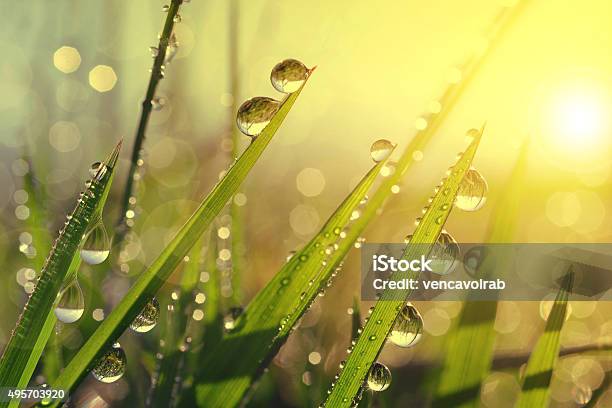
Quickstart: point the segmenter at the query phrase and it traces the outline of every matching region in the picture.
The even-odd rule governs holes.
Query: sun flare
[[[549,120],[549,124],[550,130],[554,133],[561,143],[568,144],[571,148],[582,147],[587,148],[596,143],[602,138],[606,127],[606,118],[604,110],[604,105],[597,95],[592,95],[587,92],[562,95],[552,104]]]

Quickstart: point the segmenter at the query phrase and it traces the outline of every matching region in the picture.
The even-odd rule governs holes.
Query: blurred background
[[[153,112],[148,129],[132,239],[123,256],[124,269],[109,264],[81,268],[87,310],[82,322],[64,327],[58,336],[62,358],[67,361],[127,290],[133,278],[155,258],[230,162],[232,150],[241,151],[250,139],[240,134],[234,149],[235,108],[252,96],[283,97],[270,86],[270,68],[287,57],[319,68],[234,201],[242,209],[244,244],[237,254],[244,262],[239,288],[225,288],[226,308],[247,303],[282,265],[288,253],[308,241],[372,164],[368,150],[375,139],[386,138],[398,144],[398,155],[417,132],[427,126],[426,115],[440,109],[438,100],[449,84],[460,81],[462,63],[488,46],[483,36],[502,8],[512,6],[513,1],[473,0],[387,1],[376,3],[361,1],[234,0],[234,14],[227,0],[193,0],[181,8],[181,22],[174,27],[179,49],[157,91],[165,107]],[[401,242],[455,155],[465,147],[465,130],[487,124],[475,165],[488,182],[487,206],[475,213],[454,211],[446,227],[459,243],[484,240],[489,218],[525,139],[529,138],[529,170],[515,242],[610,242],[612,227],[612,57],[611,2],[604,0],[563,1],[532,0],[527,5],[486,60],[459,101],[364,237],[370,242]],[[30,213],[23,177],[33,175],[42,190],[48,220],[38,226],[55,235],[88,176],[89,165],[104,158],[120,138],[125,139],[120,165],[104,215],[109,231],[117,219],[135,132],[152,62],[149,47],[155,45],[165,17],[160,0],[82,2],[58,0],[51,2],[11,2],[5,6],[6,20],[0,27],[0,257],[3,273],[0,288],[0,345],[5,343],[34,284],[36,264],[45,257],[32,246],[27,224]],[[350,338],[353,297],[359,293],[359,251],[352,251],[336,284],[317,302],[275,360],[254,397],[253,405],[280,404],[298,406],[318,404],[343,357]],[[425,322],[423,339],[414,349],[385,349],[382,358],[395,375],[390,389],[377,397],[387,406],[416,406],[427,398],[427,374],[439,359],[444,337],[461,308],[457,302],[428,302],[417,305]],[[154,331],[145,336],[126,332],[121,341],[128,355],[128,372],[119,382],[105,386],[90,379],[84,384],[103,396],[99,406],[124,406],[145,401],[160,333]],[[544,327],[542,304],[504,302],[500,306],[496,327],[498,355],[528,353]],[[574,357],[563,359],[552,381],[553,406],[564,407],[583,406],[576,398],[576,387],[609,387],[610,359]],[[612,341],[612,304],[576,301],[562,336],[563,348]],[[481,399],[484,407],[512,407],[519,389],[519,365],[495,370],[485,382]],[[158,299],[164,308],[179,278],[172,279]],[[612,391],[606,391],[597,406],[612,406]],[[42,367],[36,381],[45,383]]]

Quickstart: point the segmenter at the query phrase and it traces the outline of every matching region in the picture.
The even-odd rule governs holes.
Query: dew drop
[[[149,331],[153,329],[156,325],[159,319],[160,313],[160,306],[158,301],[154,296],[144,307],[143,309],[130,325],[130,328],[135,331],[140,333],[144,333]]]
[[[85,236],[80,252],[82,260],[88,264],[95,265],[102,263],[106,260],[110,252],[110,240],[107,231],[102,222],[98,222]]]
[[[156,97],[151,100],[151,105],[153,110],[155,111],[159,111],[163,109],[166,104],[166,99],[163,97]]]
[[[178,52],[179,46],[179,44],[174,33],[170,36],[166,50],[166,52],[164,58],[164,64],[169,64],[174,58]]]
[[[453,271],[457,264],[460,257],[460,248],[456,240],[446,231],[442,231],[436,243],[432,248],[430,254],[430,258],[432,261],[430,265],[433,272],[440,275],[446,275]]]
[[[84,312],[85,305],[83,293],[76,276],[65,288],[61,290],[58,296],[60,299],[55,308],[54,312],[59,321],[66,323],[73,323],[80,319]]]
[[[388,158],[391,154],[393,150],[394,146],[391,142],[385,139],[381,139],[376,141],[371,145],[370,152],[371,157],[374,162],[378,163]]]
[[[112,347],[99,361],[92,371],[92,375],[99,381],[105,383],[112,383],[120,379],[124,375],[127,362],[126,356],[124,351],[121,347],[119,343],[115,343]]]
[[[284,93],[293,93],[300,89],[308,77],[311,71],[300,61],[293,59],[286,59],[275,65],[272,70],[270,78],[273,86],[277,91]]]
[[[149,49],[150,52],[152,57],[155,58],[159,55],[159,49],[155,46],[150,46]]]
[[[376,362],[371,368],[368,375],[367,380],[367,385],[370,390],[377,392],[384,391],[390,386],[391,382],[391,373],[389,369],[384,365],[380,363]]]
[[[245,134],[252,137],[259,135],[269,123],[280,107],[280,103],[272,98],[264,97],[255,97],[243,103],[238,110],[236,122],[240,131]]]
[[[477,247],[469,248],[463,259],[464,268],[467,274],[474,278],[477,276],[478,269],[479,269],[483,261],[485,255],[483,247]]]
[[[99,162],[94,162],[90,167],[89,169],[89,173],[92,178],[95,177],[98,173],[101,167],[106,167],[103,163]]]
[[[416,345],[421,340],[423,329],[423,320],[416,308],[412,304],[408,302],[403,307],[396,319],[388,338],[395,345],[406,348]]]
[[[473,139],[480,135],[480,131],[478,129],[472,128],[466,132],[466,136],[470,139]]]
[[[574,400],[579,406],[583,406],[589,403],[593,395],[592,388],[587,385],[575,385],[572,390],[572,395]]]
[[[488,187],[486,181],[478,171],[474,169],[469,169],[466,173],[459,187],[454,205],[458,208],[465,211],[475,211],[479,209],[485,204]]]
[[[162,8],[162,12],[168,12],[170,8],[170,6],[166,4],[167,5],[163,5]]]
[[[230,331],[236,328],[236,322],[241,315],[243,314],[244,310],[242,307],[232,307],[224,317],[223,322],[224,320],[224,326],[225,330]]]
[[[182,18],[180,14],[176,14],[173,18],[173,22],[176,23],[180,23],[182,20]]]

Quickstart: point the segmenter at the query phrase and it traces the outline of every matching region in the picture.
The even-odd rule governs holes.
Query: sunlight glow
[[[595,95],[581,94],[575,94],[573,95],[565,95],[560,98],[553,105],[551,111],[551,127],[561,142],[577,147],[595,144],[603,136],[604,126],[606,119],[602,103],[598,101]]]

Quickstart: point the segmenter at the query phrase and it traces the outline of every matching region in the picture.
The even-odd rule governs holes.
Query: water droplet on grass
[[[275,65],[271,72],[271,82],[273,86],[277,91],[285,93],[291,93],[295,92],[303,85],[311,71],[300,61],[293,59],[286,59]]]
[[[89,171],[89,173],[92,178],[95,177],[98,173],[101,167],[107,168],[106,167],[103,163],[99,162],[95,162],[90,166]],[[101,173],[102,175],[105,173]],[[101,177],[100,175],[99,179]]]
[[[377,163],[382,161],[388,158],[393,151],[394,145],[389,141],[385,139],[381,139],[376,141],[371,145],[370,152],[373,161]]]
[[[458,244],[454,238],[446,231],[442,231],[436,243],[432,249],[429,256],[432,261],[430,265],[433,272],[442,275],[446,275],[453,271],[457,263],[460,256],[460,249]]]
[[[368,388],[374,391],[378,392],[386,390],[390,386],[392,377],[389,369],[384,365],[380,363],[376,362],[371,368],[367,378],[367,384]]]
[[[106,260],[110,252],[110,240],[107,232],[102,222],[99,222],[86,234],[80,253],[82,260],[88,264],[95,265],[102,263]]]
[[[158,300],[154,297],[145,305],[143,309],[130,325],[130,328],[135,331],[140,333],[144,333],[149,331],[153,329],[156,325],[159,319],[160,311],[160,306]]]
[[[54,310],[54,312],[59,321],[66,323],[73,323],[80,319],[84,312],[85,305],[83,293],[76,277],[59,293],[60,300]]]
[[[236,122],[240,131],[245,134],[252,137],[259,135],[270,122],[273,117],[281,106],[280,102],[268,97],[255,97],[243,103],[238,110]]]
[[[388,338],[395,345],[406,348],[411,347],[418,343],[422,336],[423,328],[423,320],[416,308],[410,303],[405,304],[396,319]]]
[[[228,314],[224,316],[224,326],[225,330],[230,331],[236,328],[236,322],[241,315],[243,314],[244,310],[242,307],[233,307],[229,309]]]
[[[488,187],[486,181],[478,171],[474,169],[469,169],[466,173],[459,187],[454,205],[458,208],[465,211],[475,211],[479,209],[485,204]]]
[[[593,395],[593,392],[590,386],[584,385],[575,385],[572,391],[572,395],[574,400],[578,405],[582,406],[588,404],[591,399]]]
[[[115,343],[112,347],[99,361],[92,371],[92,375],[99,381],[105,383],[112,383],[120,379],[125,372],[127,361],[125,353],[119,343]]]

